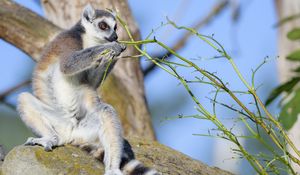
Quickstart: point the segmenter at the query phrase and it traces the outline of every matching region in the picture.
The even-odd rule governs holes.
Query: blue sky
[[[209,122],[193,119],[162,121],[165,117],[174,116],[180,114],[192,114],[195,112],[193,103],[190,99],[184,98],[188,95],[182,87],[178,85],[178,81],[171,77],[163,71],[158,69],[147,77],[145,81],[146,95],[153,118],[154,126],[158,140],[162,143],[182,152],[194,158],[213,166],[219,166],[238,173],[241,169],[240,164],[234,161],[222,161],[230,157],[219,157],[215,155],[217,149],[221,149],[220,145],[226,145],[224,142],[206,137],[199,137],[191,135],[197,133],[205,133],[208,129],[213,127]],[[233,23],[231,19],[231,10],[228,8],[209,25],[201,29],[200,33],[208,35],[214,34],[214,38],[221,42],[229,52],[239,67],[243,75],[250,81],[251,75],[251,69],[255,68],[263,61],[265,57],[274,58],[277,56],[277,44],[276,35],[277,29],[273,27],[276,22],[276,14],[274,4],[272,0],[259,1],[260,0],[241,0],[241,17],[237,23]],[[181,25],[190,26],[204,16],[217,1],[182,0],[168,0],[164,1],[156,0],[149,1],[133,0],[129,0],[133,13],[141,31],[142,37],[146,36],[168,16]],[[0,39],[1,63],[0,73],[3,75],[0,81],[0,93],[9,88],[30,77],[34,62],[19,50],[1,40]],[[180,54],[188,58],[202,57],[203,61],[197,61],[197,64],[210,71],[215,72],[226,81],[230,82],[230,87],[240,91],[246,89],[238,80],[232,69],[225,59],[210,60],[204,59],[214,56],[211,49],[202,42],[195,38],[191,38],[185,48],[179,51]],[[263,84],[258,93],[264,100],[271,89],[275,87],[278,83],[277,77],[276,60],[268,62],[257,74],[256,79],[256,84]],[[166,28],[154,34],[157,38],[170,45],[179,37],[181,33],[170,28]],[[204,100],[211,89],[205,86],[194,86],[193,91]],[[16,1],[35,11],[42,15],[40,7],[32,1],[24,1]],[[225,118],[232,117],[233,114],[222,108],[217,111]],[[155,53],[161,52],[158,48],[149,46],[149,53]],[[13,103],[16,101],[17,93],[8,99]],[[222,96],[221,101],[229,101],[228,97]],[[205,106],[210,107],[211,104],[206,100]],[[244,102],[248,102],[246,98],[240,97]],[[276,112],[276,108],[272,106],[273,111]],[[183,74],[188,74],[191,72],[183,72]],[[224,146],[224,149],[230,149]]]

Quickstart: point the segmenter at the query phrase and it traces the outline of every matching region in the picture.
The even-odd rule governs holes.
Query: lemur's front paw
[[[116,169],[114,170],[110,170],[106,171],[104,175],[122,175],[124,174],[120,171],[122,170]]]
[[[125,49],[126,51],[126,47],[127,48],[125,44],[120,43],[120,46],[122,50],[122,53]]]
[[[119,56],[126,48],[127,47],[123,44],[117,43],[119,42],[114,42],[112,48],[112,54],[115,56]]]
[[[24,145],[38,145],[43,146],[45,151],[51,151],[54,146],[56,146],[54,142],[55,141],[49,140],[51,139],[41,138],[35,138],[29,137],[25,143]]]

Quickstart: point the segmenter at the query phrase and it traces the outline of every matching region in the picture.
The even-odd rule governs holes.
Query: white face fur
[[[116,28],[117,26],[114,14],[111,13],[107,11],[101,10],[94,10],[92,6],[89,3],[84,9],[82,16],[81,23],[85,30],[85,40],[90,40],[85,42],[89,47],[96,45],[100,43],[112,42],[117,40]]]

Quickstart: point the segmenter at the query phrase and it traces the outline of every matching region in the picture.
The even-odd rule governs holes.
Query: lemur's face
[[[87,5],[84,10],[82,17],[82,24],[85,29],[85,33],[89,34],[94,37],[94,39],[100,42],[100,43],[116,41],[118,37],[116,33],[117,25],[115,16],[111,13],[107,11],[103,10],[95,10],[90,6],[92,5]]]

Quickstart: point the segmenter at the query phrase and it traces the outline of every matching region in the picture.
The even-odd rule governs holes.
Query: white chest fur
[[[66,113],[72,116],[79,111],[79,106],[78,102],[80,101],[80,94],[77,89],[79,89],[69,81],[61,72],[58,67],[54,69],[52,80],[53,96],[56,97],[56,102],[59,108],[63,110]]]

